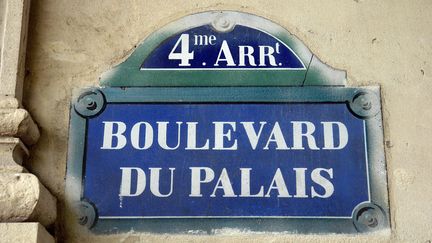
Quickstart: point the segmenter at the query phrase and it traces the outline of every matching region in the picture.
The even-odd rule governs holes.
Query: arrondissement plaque
[[[66,187],[68,204],[83,224],[97,233],[112,233],[129,230],[182,233],[215,233],[224,228],[266,232],[337,233],[369,232],[389,228],[389,212],[383,142],[379,87],[346,87],[345,72],[333,69],[322,63],[297,39],[288,32],[270,21],[252,15],[235,12],[209,12],[186,17],[149,36],[131,55],[125,62],[101,76],[101,87],[85,89],[75,96],[71,109],[69,156]]]

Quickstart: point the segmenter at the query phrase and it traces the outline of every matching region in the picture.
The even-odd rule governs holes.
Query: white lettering
[[[225,39],[222,43],[221,48],[218,55],[216,62],[214,65],[215,66],[219,66],[219,62],[221,61],[225,61],[227,64],[227,66],[236,66],[236,65],[232,56],[230,49],[226,40]],[[223,54],[225,58],[221,58],[221,55]]]
[[[305,198],[309,197],[306,195],[306,184],[305,173],[307,169],[308,168],[293,168],[296,173],[296,194],[293,196],[296,198]]]
[[[265,187],[261,186],[258,193],[251,195],[250,188],[251,187],[250,184],[251,183],[250,176],[250,171],[253,169],[249,168],[240,168],[241,174],[241,192],[240,197],[263,197],[264,195],[264,188]]]
[[[161,195],[159,186],[160,178],[160,170],[163,168],[149,168],[150,172],[150,189],[153,195],[154,195],[157,197],[168,197],[172,194],[173,190],[173,182],[174,172],[175,168],[169,168],[170,172],[171,171],[170,190],[168,194],[162,194]]]
[[[189,196],[192,197],[202,197],[201,190],[201,184],[203,183],[207,183],[211,182],[214,178],[214,172],[211,168],[205,167],[188,167],[191,171],[191,192]],[[205,175],[203,179],[202,179],[201,175],[201,171],[205,171]]]
[[[269,46],[259,46],[259,58],[260,56],[259,66],[266,66],[266,58],[267,56],[270,65],[273,66],[277,66],[275,59],[275,58],[273,55],[274,51],[275,51],[273,47]]]
[[[127,142],[126,138],[123,134],[126,130],[126,124],[122,122],[118,122],[114,121],[110,122],[106,121],[102,123],[104,123],[103,144],[101,148],[102,149],[121,149],[125,146]],[[113,146],[113,138],[115,137],[117,138],[117,142],[116,146]],[[113,132],[114,128],[114,124],[116,125],[117,129],[116,133]]]
[[[286,150],[290,149],[288,148],[285,140],[278,122],[276,122],[271,133],[267,142],[264,148],[263,149],[268,151],[270,142],[275,142],[276,144],[276,150]]]
[[[197,147],[197,135],[196,137],[197,131],[197,126],[198,122],[187,122],[187,132],[188,130],[187,137],[187,148],[186,146],[185,150],[208,150],[209,148],[209,139],[206,140],[205,145],[201,146],[202,147]]]
[[[253,55],[254,49],[252,46],[239,46],[239,66],[246,66],[245,61],[245,57],[248,57],[249,65],[252,66],[256,66],[255,61],[255,59]]]
[[[324,146],[323,149],[330,150],[342,149],[347,145],[348,141],[348,132],[346,127],[343,123],[339,122],[321,122],[323,125],[324,142]],[[333,125],[337,125],[339,133],[339,142],[337,147],[335,147],[334,140]]]
[[[311,175],[312,181],[316,183],[321,186],[324,190],[324,194],[320,194],[316,192],[314,187],[311,187],[311,196],[312,198],[317,197],[322,198],[326,198],[330,197],[333,193],[334,191],[334,187],[332,183],[326,178],[321,175],[321,172],[325,172],[329,175],[330,179],[333,179],[333,169],[330,169],[318,168],[313,170]]]
[[[300,150],[304,150],[303,143],[303,137],[306,137],[308,144],[309,148],[313,150],[319,150],[319,149],[316,145],[315,139],[313,135],[312,135],[315,130],[315,127],[313,123],[306,121],[294,121],[290,123],[294,124],[293,125],[293,145],[292,149]],[[303,125],[306,125],[306,130],[304,133],[303,130]]]
[[[177,139],[177,145],[174,147],[169,147],[167,143],[167,126],[169,122],[161,121],[162,122],[157,122],[158,126],[158,143],[161,148],[168,150],[173,150],[177,149],[180,145],[181,131],[181,126],[182,122],[176,122],[177,126],[178,124]]]
[[[228,142],[229,141],[231,140],[231,131],[235,132],[236,128],[236,123],[234,122],[213,122],[215,129],[214,150],[237,150],[237,139],[234,139],[234,143],[229,147],[226,147],[224,142],[226,137]],[[228,130],[225,134],[225,128],[224,130],[225,125],[228,125],[232,128],[228,128]]]
[[[134,148],[140,150],[144,150],[150,148],[153,142],[153,129],[151,125],[147,122],[138,122],[132,127],[131,132],[131,143]],[[140,133],[141,125],[145,124],[145,134],[144,138],[145,138],[143,146],[140,146]]]
[[[120,196],[121,197],[125,196],[130,197],[137,196],[141,195],[144,191],[146,186],[146,176],[144,172],[141,168],[135,167],[120,167],[120,168],[122,172],[119,197]],[[132,171],[136,171],[137,176],[136,183],[136,190],[133,194],[131,191],[132,175]]]
[[[254,122],[241,122],[242,126],[243,124],[244,130],[245,130],[250,143],[253,150],[257,149],[256,148],[260,137],[264,126],[267,122],[260,122],[260,127],[258,132],[258,134],[254,128]]]
[[[281,172],[280,168],[279,167],[276,171],[272,181],[268,190],[265,196],[266,197],[270,197],[270,194],[273,189],[276,189],[278,192],[278,196],[276,197],[288,198],[286,197],[291,197],[288,192],[288,190],[284,179]]]
[[[234,193],[229,176],[228,176],[226,168],[223,168],[219,178],[214,188],[213,193],[209,196],[212,197],[216,197],[216,190],[218,189],[222,189],[224,192],[223,197],[237,197]]]

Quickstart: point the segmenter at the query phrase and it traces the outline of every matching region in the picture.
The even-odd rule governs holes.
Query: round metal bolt
[[[79,224],[87,227],[87,228],[91,228],[95,225],[97,218],[97,213],[93,205],[86,201],[80,201],[78,205],[78,222]]]
[[[228,19],[225,15],[221,14],[216,17],[212,23],[213,28],[217,31],[220,32],[229,32],[233,30],[235,25],[235,23],[234,23]]]
[[[89,110],[95,110],[97,108],[97,104],[92,98],[88,97],[86,97],[84,103],[86,104],[86,108]]]
[[[220,20],[220,26],[224,28],[227,28],[229,25],[229,21],[226,19],[224,18]]]
[[[368,226],[373,228],[377,227],[378,223],[377,215],[375,214],[373,209],[368,209],[360,215],[359,221],[360,221],[364,224]]]
[[[372,203],[364,203],[357,206],[353,214],[353,222],[356,229],[360,232],[367,232],[383,228],[386,224],[384,213],[381,208],[376,205]]]
[[[378,96],[374,93],[370,91],[362,90],[363,91],[356,92],[352,100],[349,101],[349,106],[352,112],[357,116],[364,119],[373,117],[379,113],[380,109],[380,104]]]
[[[95,89],[89,89],[84,91],[76,100],[74,104],[75,111],[80,115],[84,117],[84,118],[93,117],[97,115],[104,109],[105,105],[105,98],[103,94],[100,90],[93,88]]]
[[[360,100],[359,98],[359,102],[360,104],[362,109],[365,110],[370,110],[372,107],[372,103],[363,96],[361,96]]]

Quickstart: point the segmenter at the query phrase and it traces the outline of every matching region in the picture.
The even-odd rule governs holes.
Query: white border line
[[[355,212],[358,205],[365,203],[371,203],[370,183],[369,174],[369,163],[368,158],[367,141],[366,122],[367,121],[363,120],[363,128],[364,142],[365,156],[366,172],[367,182],[368,196],[368,200],[360,203],[355,207],[354,208],[351,214],[351,218],[355,217],[354,216],[354,212]]]
[[[204,219],[209,218],[258,218],[262,219],[269,218],[281,218],[279,219],[287,218],[302,219],[302,218],[306,219],[310,218],[319,219],[352,219],[356,206],[351,213],[351,217],[343,216],[337,217],[339,216],[100,216],[99,219],[160,219],[169,218],[173,219],[178,218],[182,219],[187,218],[200,218]],[[367,141],[366,122],[367,121],[363,120],[363,128],[365,156],[366,172],[367,181],[368,197],[368,201],[364,201],[359,204],[366,202],[371,202],[370,186],[369,173],[369,165],[368,158]]]
[[[258,68],[214,68],[208,67],[210,68],[140,68],[141,71],[146,70],[152,70],[163,71],[167,70],[168,71],[179,70],[183,71],[183,70],[202,71],[210,71],[214,70],[221,71],[221,70],[234,71],[239,70],[239,71],[258,70],[307,70],[304,68]]]
[[[367,137],[366,126],[366,122],[367,121],[363,120],[363,124],[364,140],[365,157],[366,169],[367,180],[368,194],[368,202],[371,202],[370,183],[369,172],[368,149],[367,151]]]
[[[168,218],[172,219],[177,218],[201,218],[205,219],[210,218],[261,218],[259,219],[266,218],[297,218],[295,219],[309,218],[320,219],[318,218],[325,219],[351,219],[352,217],[343,216],[337,217],[339,216],[101,216],[98,218],[103,219],[153,219]]]

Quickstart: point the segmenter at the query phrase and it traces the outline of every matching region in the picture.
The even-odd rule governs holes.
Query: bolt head
[[[373,117],[379,113],[380,109],[380,102],[378,97],[374,92],[362,90],[358,92],[357,91],[353,98],[349,102],[349,106],[352,112],[357,116],[364,119]]]
[[[235,25],[235,23],[229,19],[225,15],[221,14],[221,15],[216,16],[212,23],[212,26],[216,31],[226,33],[224,32],[229,32],[233,30]]]
[[[366,202],[357,206],[353,213],[353,222],[356,229],[360,232],[368,232],[380,229],[386,225],[386,221],[384,211],[380,207],[373,203]]]
[[[103,94],[100,90],[93,88],[92,89],[88,89],[83,92],[82,94],[77,97],[74,103],[74,107],[76,112],[80,115],[85,118],[90,118],[95,116],[99,114],[104,109],[105,105],[105,98]]]
[[[77,204],[78,209],[78,223],[89,228],[92,228],[95,224],[97,220],[97,213],[93,205],[86,201],[82,201]]]

